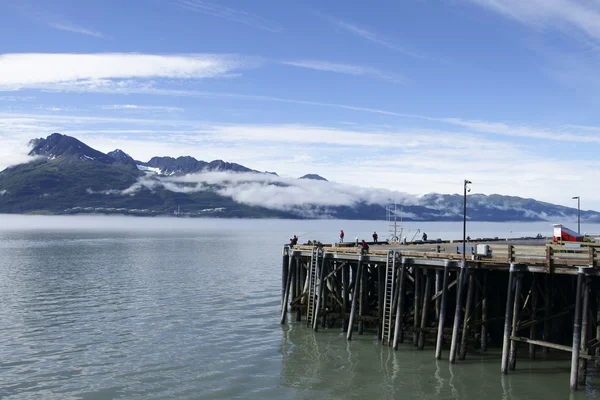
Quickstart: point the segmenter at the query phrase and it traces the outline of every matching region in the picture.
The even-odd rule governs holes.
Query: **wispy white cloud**
[[[318,13],[318,15],[324,18],[336,27],[359,37],[363,39],[411,57],[418,58],[429,58],[425,55],[408,49],[395,43],[379,34],[353,23],[340,19],[334,18],[334,17]]]
[[[216,4],[212,2],[203,0],[176,0],[175,3],[179,6],[187,10],[210,15],[246,25],[255,28],[275,33],[283,31],[279,24],[243,10],[227,7],[221,4]]]
[[[108,110],[113,110],[136,111],[155,111],[176,112],[180,112],[185,110],[179,107],[165,106],[152,106],[146,105],[124,104],[115,104],[113,105],[105,105],[100,107],[101,109]]]
[[[163,55],[120,53],[70,54],[28,53],[26,54],[8,54],[0,55],[0,90],[16,90],[25,88],[48,89],[82,88],[87,91],[110,88],[114,90],[121,88],[137,88],[152,87],[151,79],[158,78],[187,79],[200,79],[227,76],[233,71],[246,65],[247,60],[242,57],[231,55],[197,54],[175,55]]]
[[[89,36],[99,38],[106,38],[106,36],[101,32],[93,30],[83,27],[78,24],[73,23],[64,18],[64,16],[47,10],[39,6],[43,3],[33,5],[25,1],[9,2],[9,7],[20,13],[20,14],[41,24],[47,25],[49,27],[55,29]]]
[[[540,29],[561,29],[574,30],[594,40],[600,40],[600,3],[586,0],[529,0],[525,1],[515,0],[467,0],[472,3],[481,6],[527,25]]]
[[[34,97],[32,96],[0,96],[0,101],[20,102],[23,101],[30,101],[34,99]]]
[[[81,34],[98,38],[105,38],[104,34],[100,32],[91,30],[85,28],[74,24],[68,23],[50,23],[49,26],[55,29],[75,33]]]
[[[406,83],[407,79],[403,76],[382,71],[376,68],[371,67],[348,64],[334,63],[326,61],[304,60],[298,61],[284,61],[282,64],[308,69],[346,74],[356,76],[365,76],[388,81],[394,83]]]

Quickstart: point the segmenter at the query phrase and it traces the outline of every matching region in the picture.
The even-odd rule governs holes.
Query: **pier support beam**
[[[363,266],[360,280],[361,284],[360,283],[359,300],[359,316],[364,316],[366,309],[367,305],[366,304],[366,300],[368,292],[367,283],[368,285],[368,275],[369,265]],[[358,324],[358,334],[363,336],[364,330],[364,326],[365,322],[361,319]]]
[[[503,375],[506,375],[508,371],[508,360],[510,344],[512,311],[513,301],[513,283],[515,279],[516,269],[516,264],[512,263],[511,262],[508,280],[506,305],[505,312],[504,334],[503,341],[502,359],[501,366],[501,371]]]
[[[472,271],[467,271],[468,279],[468,286],[466,303],[465,310],[462,333],[460,346],[459,353],[459,360],[464,360],[466,357],[468,336],[469,330],[469,321],[471,317],[473,297],[474,285],[474,279]]]
[[[379,320],[383,322],[384,314],[385,277],[386,272],[384,268],[385,268],[383,264],[376,265],[377,275],[378,311]],[[382,322],[377,325],[377,332],[378,340],[382,340]]]
[[[582,313],[581,344],[580,348],[582,355],[588,355],[588,338],[589,316],[589,295],[591,283],[591,278],[587,275],[583,283],[582,294],[583,298]],[[587,358],[581,358],[579,361],[579,365],[578,380],[580,385],[585,385],[587,372]]]
[[[579,359],[581,335],[581,304],[582,302],[581,295],[584,278],[584,272],[583,268],[579,268],[577,278],[577,282],[575,294],[576,297],[575,302],[575,312],[573,330],[572,358],[571,361],[570,386],[571,390],[578,390],[578,381]]]
[[[319,316],[321,308],[324,303],[324,298],[326,291],[326,286],[325,288],[326,283],[324,279],[326,269],[326,265],[327,265],[325,256],[323,254],[321,265],[319,269],[319,273],[318,284],[319,285],[316,304],[314,312],[313,321],[313,330],[318,332],[319,322]]]
[[[296,296],[301,296],[303,291],[304,284],[303,275],[303,267],[298,257],[296,257],[295,261],[295,278]],[[295,320],[299,323],[301,320],[301,316],[302,314],[300,304],[301,302],[299,301],[295,309]]]
[[[537,317],[538,290],[537,286],[538,276],[535,272],[532,276],[531,291],[531,295],[530,320],[535,321]],[[529,347],[529,359],[535,359],[536,353],[536,345],[530,342]],[[530,340],[536,340],[536,325],[535,323],[530,326]]]
[[[352,305],[348,324],[347,335],[347,340],[352,340],[353,327],[356,311],[359,294],[361,281],[362,272],[363,268],[362,257],[359,257],[359,259],[356,276],[354,278],[355,284],[354,291],[352,297]]]
[[[448,283],[449,267],[450,261],[446,259],[444,266],[442,281],[441,293],[441,299],[439,315],[438,322],[438,327],[436,345],[435,357],[437,360],[441,359],[442,346],[443,342],[443,336],[444,324],[446,308],[446,302],[448,287]]]
[[[488,329],[487,325],[488,313],[488,295],[487,291],[488,277],[488,272],[486,269],[483,274],[481,293],[481,335],[480,339],[481,351],[487,351],[487,339]]]
[[[396,313],[394,333],[393,346],[394,350],[397,350],[399,341],[402,335],[402,321],[404,306],[404,292],[407,269],[408,260],[406,258],[402,258],[401,262],[397,301],[396,309]]]
[[[413,345],[418,346],[419,329],[420,321],[420,310],[421,302],[420,298],[421,294],[421,288],[422,270],[416,265],[413,267],[414,271],[414,309],[413,332]]]
[[[421,317],[420,325],[420,329],[417,346],[420,351],[424,348],[425,334],[425,330],[427,326],[428,313],[431,293],[432,279],[431,274],[426,270],[426,280],[424,292],[423,297],[423,303]]]
[[[600,341],[600,290],[599,292],[596,286],[595,289],[594,287],[596,294],[597,292],[596,299],[596,339],[599,343]],[[600,346],[595,348],[595,355],[600,358]],[[597,369],[600,365],[600,359],[597,359],[595,362]]]
[[[282,267],[284,272],[285,280],[285,285],[282,298],[281,311],[281,317],[280,324],[286,324],[286,319],[288,307],[288,300],[290,289],[292,275],[291,270],[294,257],[293,258],[293,251],[291,256],[287,255],[288,256],[284,255],[282,263]],[[286,260],[288,265],[284,265]]]
[[[543,330],[542,340],[546,342],[550,342],[551,334],[551,319],[547,317],[552,316],[552,275],[547,274],[544,278],[544,314],[545,318]],[[548,353],[550,350],[549,346],[542,349],[543,353]]]
[[[518,272],[516,277],[515,288],[514,301],[514,305],[512,319],[512,325],[511,338],[517,336],[518,329],[518,325],[520,320],[520,305],[522,285],[523,276],[522,272]],[[516,367],[517,350],[518,342],[512,339],[510,343],[509,366],[509,370],[514,371]]]
[[[442,285],[442,271],[436,269],[435,274],[435,293],[436,293],[440,292]],[[437,297],[435,300],[435,317],[437,321],[439,319],[440,311],[441,298]]]
[[[456,362],[457,349],[458,345],[459,330],[461,322],[462,308],[462,301],[465,284],[466,264],[466,260],[463,259],[461,262],[461,266],[458,281],[458,287],[456,299],[456,304],[452,337],[451,342],[451,346],[449,358],[450,363],[453,364]]]
[[[343,295],[342,302],[342,325],[341,330],[346,332],[347,328],[347,317],[348,309],[349,295],[348,291],[349,289],[350,271],[351,267],[349,264],[342,267],[342,297]]]
[[[288,246],[287,245],[283,247],[282,264],[282,276],[281,299],[281,308],[283,309],[285,295],[285,291],[286,289],[289,265],[289,253],[290,251]]]

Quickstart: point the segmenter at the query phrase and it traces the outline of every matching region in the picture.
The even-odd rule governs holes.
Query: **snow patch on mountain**
[[[160,168],[150,167],[137,164],[139,165],[136,165],[138,169],[147,173],[154,174],[162,174],[162,172]]]

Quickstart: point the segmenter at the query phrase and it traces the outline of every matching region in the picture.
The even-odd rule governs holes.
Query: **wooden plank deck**
[[[536,244],[513,244],[509,242],[488,244],[486,243],[468,242],[466,260],[469,268],[488,269],[509,269],[511,264],[516,264],[521,269],[525,269],[532,272],[564,274],[572,275],[577,274],[579,268],[589,268],[588,274],[600,274],[597,270],[599,258],[597,244],[583,243],[576,243],[581,247],[570,247],[574,244],[565,245],[540,243]],[[432,243],[413,245],[385,244],[379,245],[371,245],[364,258],[375,263],[387,261],[388,251],[396,251],[399,257],[409,258],[414,262],[443,267],[445,260],[461,261],[464,256],[458,252],[462,250],[462,243]],[[359,247],[323,245],[325,257],[332,257],[336,259],[356,260],[361,256]],[[313,245],[298,245],[293,247],[292,251],[299,251],[301,256],[312,251]],[[487,244],[490,251],[489,255],[477,255],[477,244]]]

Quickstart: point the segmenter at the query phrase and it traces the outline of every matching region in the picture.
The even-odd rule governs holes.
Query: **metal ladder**
[[[318,280],[317,276],[318,272],[319,259],[320,259],[322,250],[318,247],[313,247],[310,262],[308,274],[309,286],[308,284],[307,305],[307,327],[313,327],[313,320],[315,312],[316,296],[317,288],[316,288]]]
[[[393,301],[396,277],[396,267],[395,263],[396,259],[394,251],[388,251],[388,258],[386,263],[385,290],[382,321],[382,327],[381,344],[391,345],[394,323],[393,308]]]

